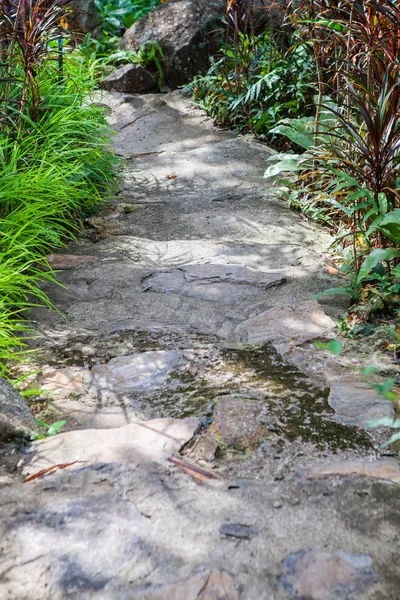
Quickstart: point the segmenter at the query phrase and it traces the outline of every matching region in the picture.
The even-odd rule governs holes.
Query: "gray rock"
[[[218,51],[221,40],[221,35],[216,35],[216,30],[220,26],[221,18],[225,15],[226,5],[225,0],[181,0],[166,2],[136,23],[125,33],[120,45],[121,49],[139,49],[144,43],[154,40],[161,46],[164,55],[161,61],[166,83],[174,87],[188,83],[195,75],[206,71],[209,65],[209,57]]]
[[[253,449],[260,445],[263,439],[268,433],[268,429],[257,420],[262,408],[261,402],[254,400],[244,400],[240,398],[228,396],[222,396],[216,399],[217,403],[214,412],[214,420],[210,428],[210,433],[218,437],[225,445],[230,446],[242,451],[249,449]]]
[[[93,394],[101,394],[108,391],[116,393],[135,392],[156,389],[165,384],[172,370],[177,367],[183,357],[183,353],[178,350],[167,350],[165,351],[152,351],[114,358],[106,364],[94,366],[91,373],[92,377],[89,387],[89,392]]]
[[[95,0],[71,0],[68,5],[73,10],[67,17],[67,21],[69,26],[73,33],[73,35],[90,33],[94,37],[99,37],[101,34],[101,25],[99,15],[96,6]]]
[[[144,279],[143,286],[144,291],[170,292],[189,297],[199,298],[233,306],[240,302],[263,300],[264,294],[259,290],[277,286],[285,281],[285,275],[281,273],[271,273],[253,270],[240,265],[204,264],[196,264],[179,267],[165,272],[154,273]]]
[[[28,438],[35,427],[35,421],[27,405],[21,397],[17,390],[10,383],[4,379],[0,377],[0,442],[9,441],[16,437],[27,436]]]
[[[118,68],[102,80],[101,84],[102,88],[109,91],[113,91],[125,93],[138,93],[149,92],[155,90],[157,86],[157,82],[154,76],[142,66],[138,64],[127,64]]]
[[[114,429],[105,429],[72,431],[33,443],[28,458],[29,463],[24,467],[24,474],[28,476],[50,466],[68,463],[73,463],[70,468],[76,469],[81,468],[83,464],[110,463],[115,462],[119,464],[134,467],[144,462],[151,461],[163,463],[172,453],[177,452],[190,440],[199,428],[200,422],[197,418],[177,419],[170,419],[166,418],[147,421],[139,421]]]
[[[253,344],[259,344],[271,341],[279,353],[284,354],[288,353],[296,346],[308,341],[324,339],[332,337],[336,324],[330,317],[325,314],[321,306],[316,301],[308,300],[297,304],[277,307],[269,310],[240,324],[236,329],[235,334],[237,341]]]
[[[291,599],[298,600],[351,600],[356,594],[372,584],[376,577],[373,566],[373,562],[370,556],[345,552],[338,552],[332,553],[315,550],[303,550],[286,557],[284,563],[286,571],[280,579],[281,586],[288,592]]]
[[[242,265],[212,264],[195,264],[179,267],[179,270],[183,271],[187,281],[218,282],[227,282],[239,284],[244,284],[257,285],[266,289],[284,282],[286,278],[284,274],[280,273],[272,273],[255,270]]]
[[[219,446],[219,442],[207,431],[200,439],[193,450],[193,454],[196,459],[211,462],[215,461],[216,456]]]
[[[394,417],[394,411],[392,402],[384,398],[366,384],[356,380],[355,378],[350,377],[332,383],[328,400],[329,404],[336,414],[336,419],[345,424],[357,425],[364,427],[367,421],[387,416]]]

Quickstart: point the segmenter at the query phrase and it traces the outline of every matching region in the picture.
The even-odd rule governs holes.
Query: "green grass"
[[[9,361],[21,358],[28,327],[24,321],[25,311],[33,305],[51,305],[40,285],[46,280],[55,280],[46,258],[49,252],[73,238],[80,229],[83,218],[107,197],[113,185],[116,160],[109,148],[110,131],[102,111],[92,100],[91,94],[94,88],[94,81],[82,62],[72,56],[65,61],[63,79],[59,82],[59,75],[51,65],[42,71],[40,84],[41,96],[40,115],[34,123],[27,115],[15,115],[14,126],[7,126],[0,140],[0,376],[9,374]]]

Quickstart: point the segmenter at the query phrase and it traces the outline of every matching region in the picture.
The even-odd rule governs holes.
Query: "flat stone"
[[[235,335],[237,341],[252,344],[271,342],[279,353],[285,354],[291,351],[295,346],[300,345],[308,341],[319,340],[332,337],[333,331],[336,325],[332,319],[325,314],[318,302],[312,300],[308,300],[297,304],[275,307],[243,322],[236,328]]]
[[[59,397],[64,397],[73,394],[82,394],[86,392],[85,381],[87,383],[90,378],[90,371],[84,368],[71,366],[59,369],[51,368],[44,369],[42,373],[42,387],[47,390],[55,391]]]
[[[148,92],[157,89],[157,81],[155,77],[141,65],[137,64],[126,64],[116,69],[109,75],[104,78],[101,83],[101,87],[106,90],[127,93],[137,93]]]
[[[144,291],[154,291],[166,293],[176,293],[182,296],[194,297],[230,305],[234,305],[240,302],[261,300],[263,295],[258,288],[266,289],[280,284],[285,281],[285,275],[281,273],[272,273],[257,271],[238,265],[206,264],[196,264],[176,268],[169,271],[154,273],[144,279],[143,286]]]
[[[76,400],[69,398],[66,400],[64,395],[59,395],[52,403],[52,407],[60,414],[59,419],[67,419],[67,426],[69,430],[98,429],[109,429],[121,427],[131,422],[136,417],[134,409],[130,411],[122,404],[115,406],[103,405],[96,400],[92,403],[82,399]]]
[[[239,450],[253,449],[257,447],[268,433],[267,428],[258,422],[257,418],[261,411],[262,406],[261,402],[254,400],[245,400],[230,396],[222,396],[214,400],[217,402],[214,412],[214,420],[210,428],[210,432],[225,445],[233,447]]]
[[[370,556],[339,551],[334,553],[312,550],[302,550],[286,557],[284,563],[286,572],[280,577],[280,584],[293,600],[349,600],[354,598],[356,594],[372,584],[376,577],[373,566],[373,562]]]
[[[286,278],[283,273],[275,272],[271,272],[257,271],[242,265],[210,264],[195,264],[179,267],[179,270],[184,272],[186,280],[191,281],[201,280],[205,282],[209,281],[222,282],[229,282],[233,283],[257,285],[266,289],[284,282]]]
[[[365,383],[358,381],[354,378],[349,377],[332,383],[328,400],[329,404],[336,414],[336,419],[345,424],[357,425],[364,427],[366,422],[370,420],[386,416],[393,417],[394,411],[392,402],[382,397]]]
[[[375,461],[356,461],[352,460],[313,465],[306,470],[295,475],[304,477],[307,479],[320,479],[332,476],[345,476],[368,477],[384,481],[389,481],[393,483],[400,484],[400,472],[399,463],[396,458],[386,458]]]
[[[94,256],[86,255],[55,254],[49,254],[48,258],[50,265],[53,269],[58,270],[71,269],[77,266],[98,260],[98,257]]]
[[[146,391],[156,389],[165,384],[172,370],[177,367],[183,358],[183,353],[178,350],[167,350],[163,351],[152,351],[114,358],[104,365],[97,365],[93,367],[91,372],[92,376],[90,385],[88,391],[93,394],[103,393],[109,391],[117,393]]]
[[[200,438],[193,451],[195,458],[199,460],[203,460],[208,462],[212,462],[215,460],[217,451],[219,447],[219,443],[211,433],[207,432]]]
[[[81,468],[84,464],[107,463],[115,462],[127,466],[136,466],[144,462],[150,461],[162,463],[174,452],[179,452],[182,446],[191,439],[201,424],[197,418],[177,419],[166,418],[147,421],[138,421],[115,429],[79,430],[69,432],[32,443],[32,452],[29,456],[30,463],[24,469],[24,475],[28,476],[50,466],[77,461],[71,468]]]
[[[17,437],[23,437],[30,436],[31,432],[35,429],[36,423],[27,405],[16,388],[11,385],[7,380],[0,378],[0,442],[10,441]]]

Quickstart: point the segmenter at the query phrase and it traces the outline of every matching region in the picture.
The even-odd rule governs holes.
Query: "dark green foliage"
[[[269,32],[251,37],[239,32],[235,45],[230,42],[222,51],[222,58],[214,62],[206,76],[197,78],[190,86],[197,101],[219,124],[232,126],[241,131],[251,130],[260,135],[265,134],[282,118],[296,115],[300,112],[306,112],[315,91],[312,83],[315,70],[307,46],[294,43],[288,51],[281,50],[271,37]]]
[[[101,22],[102,30],[102,36],[99,41],[91,40],[92,48],[98,55],[102,55],[106,53],[112,53],[118,45],[119,39],[126,29],[145,16],[160,4],[162,0],[96,0],[96,6],[98,10]]]

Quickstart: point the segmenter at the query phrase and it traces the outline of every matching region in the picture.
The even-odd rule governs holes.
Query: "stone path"
[[[325,267],[329,235],[284,207],[262,175],[271,150],[250,137],[219,130],[179,92],[165,95],[125,96],[107,93],[102,101],[111,108],[110,120],[118,132],[112,144],[125,161],[118,197],[110,208],[90,218],[86,236],[51,259],[65,288],[50,287],[47,291],[61,313],[36,309],[30,314],[38,335],[31,343],[42,349],[30,366],[42,369],[37,382],[48,392],[53,419],[68,418],[65,433],[35,443],[20,453],[17,472],[0,477],[0,495],[2,507],[0,597],[9,599],[216,600],[398,600],[400,583],[398,578],[400,473],[396,458],[378,458],[377,448],[384,432],[368,435],[363,428],[365,419],[394,414],[392,406],[358,380],[358,365],[346,351],[340,360],[315,347],[314,342],[335,336],[335,318],[344,308],[331,300],[318,304],[313,296],[336,283]]]

